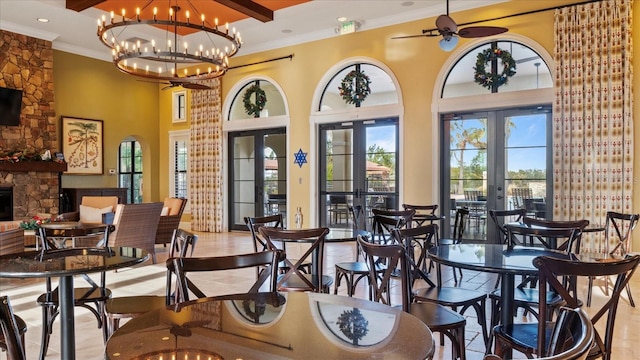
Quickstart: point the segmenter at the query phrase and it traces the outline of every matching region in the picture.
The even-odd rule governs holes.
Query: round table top
[[[252,294],[195,300],[173,308],[156,310],[129,321],[112,335],[106,346],[106,358],[113,360],[140,358],[145,359],[198,358],[205,359],[423,359],[430,357],[434,350],[432,333],[424,323],[400,309],[360,299],[319,293],[290,292]]]
[[[30,251],[0,256],[0,277],[27,278],[61,276],[98,272],[136,265],[145,261],[150,256],[145,250],[129,247],[110,247],[106,248],[71,248],[47,251],[43,253],[39,251]]]
[[[541,247],[524,247],[520,246],[510,247],[506,245],[498,244],[457,244],[455,245],[443,245],[432,247],[429,251],[429,256],[435,261],[446,265],[450,265],[466,269],[495,273],[512,273],[520,275],[532,275],[537,273],[538,271],[532,263],[533,258],[540,256],[550,256],[562,258],[568,258],[568,254]]]

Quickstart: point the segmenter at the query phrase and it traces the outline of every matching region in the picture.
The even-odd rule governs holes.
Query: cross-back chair
[[[606,252],[612,256],[621,256],[626,255],[629,251],[631,235],[640,218],[640,214],[627,214],[611,211],[606,212],[605,235],[605,240]],[[588,287],[587,306],[591,306],[592,293],[594,278],[589,278]],[[630,289],[630,285],[627,285],[627,295],[631,306],[635,308],[635,303]],[[609,278],[605,276],[604,292],[608,296]],[[608,248],[613,244],[615,244],[612,250]]]
[[[333,278],[328,275],[324,275],[324,245],[329,229],[324,227],[309,229],[284,230],[272,228],[260,227],[259,230],[264,239],[267,241],[267,246],[269,250],[280,250],[279,244],[290,243],[304,244],[307,250],[295,261],[286,257],[284,260],[288,268],[286,272],[278,276],[276,289],[282,291],[302,291],[323,292],[328,293],[330,287],[333,283]],[[305,273],[300,269],[300,265],[309,260],[311,261],[311,273]]]
[[[436,286],[428,277],[425,270],[426,253],[430,247],[435,246],[438,230],[437,224],[429,224],[411,228],[399,229],[395,229],[393,233],[398,244],[403,245],[408,253],[408,259],[412,283],[422,280],[427,283],[427,287],[414,290],[412,293],[413,301],[424,302],[431,302],[452,308],[452,310],[457,311],[462,315],[470,308],[474,309],[476,313],[478,323],[482,329],[483,341],[488,348],[488,340],[487,325],[485,309],[487,295],[485,292],[457,287],[450,287]],[[413,257],[415,244],[419,244],[420,252],[419,260],[416,262]]]
[[[595,330],[587,314],[580,308],[573,309],[562,307],[551,332],[547,348],[544,356],[536,359],[541,360],[584,360],[586,359],[593,344]],[[502,357],[493,354],[486,354],[483,360],[501,360]]]
[[[470,212],[468,208],[463,207],[461,208],[456,208],[455,212],[454,221],[451,231],[451,238],[437,239],[437,245],[444,245],[459,244],[462,242],[466,228],[467,220],[469,216]],[[454,284],[458,285],[458,273],[461,281],[463,276],[462,269],[458,268],[456,273],[456,268],[452,268],[454,279]],[[441,286],[442,281],[441,278],[441,265],[437,263],[438,279],[438,286]]]
[[[85,308],[91,312],[96,318],[98,324],[98,328],[102,329],[104,343],[108,338],[108,332],[105,313],[104,309],[106,301],[113,296],[111,290],[106,287],[106,274],[104,271],[99,273],[100,278],[98,282],[94,281],[89,275],[85,274],[79,275],[86,281],[89,286],[79,287],[74,287],[74,306]],[[53,288],[51,278],[47,277],[45,281],[46,291],[38,297],[36,301],[42,308],[42,328],[40,352],[40,359],[43,360],[47,354],[50,337],[53,331],[54,322],[59,313],[59,290],[57,286]],[[56,244],[50,237],[58,235],[56,229],[41,227],[37,229],[41,248],[41,256],[50,251],[58,251]],[[107,248],[113,229],[112,224],[105,227],[103,240],[100,243],[101,246]]]
[[[492,221],[496,230],[495,231],[496,235],[500,236],[501,241],[499,241],[503,244],[507,244],[508,235],[504,224],[511,223],[517,223],[521,222],[526,215],[526,209],[520,208],[515,208],[517,209],[503,210],[489,209],[489,216]],[[502,277],[498,276],[494,286],[494,290],[498,288]]]
[[[579,261],[546,257],[539,257],[533,260],[533,264],[539,271],[539,285],[541,294],[545,293],[551,289],[559,294],[570,308],[579,308],[581,301],[577,296],[575,285],[577,278],[586,278],[594,276],[616,276],[611,297],[596,311],[592,312],[591,321],[595,329],[594,345],[590,349],[587,359],[601,358],[607,360],[612,359],[611,355],[616,315],[620,296],[637,268],[640,258],[639,254],[622,259],[607,261]],[[539,296],[540,308],[540,314],[538,323],[520,323],[508,328],[497,326],[494,330],[496,337],[496,350],[512,348],[527,354],[543,354],[548,347],[547,336],[538,335],[547,333],[551,327],[545,319],[549,318],[545,312],[549,311],[546,305],[546,296]],[[604,322],[604,337],[598,330],[600,321]],[[495,352],[500,355],[499,351]]]
[[[384,244],[393,241],[392,231],[397,228],[410,227],[415,213],[415,209],[407,210],[394,210],[372,209],[373,218],[372,225],[372,241],[375,243],[382,243]]]
[[[400,305],[404,311],[415,316],[427,325],[431,331],[438,332],[447,337],[452,342],[452,359],[466,359],[464,330],[466,321],[464,317],[451,309],[433,302],[412,302],[412,284],[409,266],[404,247],[399,244],[379,244],[369,243],[359,236],[357,240],[362,248],[371,269],[375,269],[375,264],[381,260],[385,262],[387,266],[382,274],[375,271],[370,271],[369,275],[374,294],[374,301],[393,306],[398,302],[396,297],[391,296],[392,279],[399,275],[400,281]],[[394,275],[394,269],[399,269],[399,274]]]
[[[335,263],[335,271],[334,294],[337,294],[343,278],[347,286],[347,295],[351,297],[355,294],[357,284],[362,280],[368,281],[369,280],[368,276],[369,272],[368,266],[363,257],[363,261],[358,261],[362,250],[357,242],[356,245],[356,257],[355,261]],[[361,227],[363,223],[364,213],[363,207],[360,205],[349,205],[349,212],[352,220],[354,235],[364,233],[364,229]],[[383,271],[385,265],[381,264],[377,264],[379,271]],[[369,285],[369,300],[372,300],[372,293]]]
[[[266,240],[263,238],[258,229],[261,227],[266,227],[278,229],[284,229],[283,213],[278,213],[270,215],[258,217],[245,217],[244,220],[251,233],[253,240],[254,252],[264,251],[268,248]],[[302,272],[309,273],[311,272],[311,265],[310,261],[306,261],[300,264],[300,269]],[[285,262],[281,262],[278,269],[282,272],[286,272],[289,268]],[[262,268],[256,268],[256,279],[258,278]],[[280,248],[286,253],[286,244],[282,243]]]
[[[246,254],[211,257],[177,257],[166,260],[167,270],[175,273],[177,280],[176,303],[182,303],[190,300],[190,294],[194,294],[196,298],[202,298],[207,297],[205,287],[196,285],[197,281],[194,276],[188,276],[188,274],[242,269],[253,267],[264,267],[269,270],[262,271],[260,277],[250,288],[247,292],[259,292],[265,283],[268,281],[268,291],[272,292],[276,290],[276,282],[278,270],[278,263],[284,256],[283,252],[276,250],[267,250],[259,252]],[[206,284],[206,281],[202,281],[201,284]]]
[[[106,301],[105,310],[108,323],[109,337],[120,327],[120,320],[125,319],[136,318],[150,311],[167,306],[174,302],[175,294],[175,289],[173,277],[174,272],[167,270],[166,275],[165,296],[151,295],[140,295],[120,297],[113,297]],[[192,233],[182,229],[178,229],[173,232],[170,244],[169,258],[180,257],[193,256],[196,244],[198,240],[198,236]]]
[[[1,337],[0,342],[0,348],[6,351],[8,360],[26,360],[25,347],[23,334],[13,311],[9,300],[7,296],[0,296],[0,333]]]

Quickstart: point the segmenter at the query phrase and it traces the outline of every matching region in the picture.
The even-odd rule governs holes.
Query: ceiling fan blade
[[[432,37],[439,36],[439,34],[431,33],[426,33],[428,34],[411,35],[394,37],[390,38],[392,39],[405,39],[409,38],[426,37]]]
[[[456,23],[450,16],[446,15],[440,15],[436,20],[436,27],[441,31],[449,32],[453,32],[453,33],[457,32],[457,25]]]
[[[483,26],[471,26],[473,27],[468,27],[461,29],[458,33],[459,36],[465,38],[475,38],[491,36],[503,33],[508,31],[508,29],[503,27]]]
[[[183,87],[184,88],[194,90],[207,90],[211,89],[211,87],[204,85],[196,83],[181,83],[177,85],[179,85]]]
[[[172,85],[168,85],[162,88],[161,90],[166,90],[174,87],[178,85],[170,84]]]

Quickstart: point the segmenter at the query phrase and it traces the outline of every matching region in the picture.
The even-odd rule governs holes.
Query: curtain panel
[[[561,220],[586,219],[595,224],[604,224],[607,210],[630,213],[632,209],[633,170],[633,149],[632,38],[632,0],[604,0],[602,1],[560,9],[555,12],[555,98],[553,107],[553,218]],[[583,250],[598,252],[606,251],[603,232],[583,237]]]
[[[223,181],[222,172],[222,145],[221,84],[220,79],[214,79],[202,83],[212,88],[208,90],[191,91],[191,117],[189,162],[190,160],[190,199],[192,214],[191,228],[195,231],[212,232],[222,232],[223,207],[222,188]]]

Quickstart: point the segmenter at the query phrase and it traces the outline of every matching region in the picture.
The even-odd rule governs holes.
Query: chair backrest
[[[479,196],[483,196],[483,191],[481,190],[464,190],[464,194],[465,200],[469,200],[474,201],[478,200],[478,199]]]
[[[403,209],[406,210],[412,210],[412,209],[416,211],[416,214],[424,214],[435,215],[435,211],[439,208],[437,204],[427,205],[418,205],[406,204],[402,204]]]
[[[470,212],[468,208],[457,208],[456,210],[452,234],[452,239],[457,243],[461,242],[466,228],[467,219]]]
[[[81,202],[82,205],[94,208],[103,208],[111,206],[114,212],[119,202],[118,196],[83,196]]]
[[[249,229],[253,238],[254,252],[262,251],[267,249],[267,245],[266,240],[264,240],[258,230],[258,228],[263,226],[272,228],[283,229],[283,215],[280,213],[272,215],[259,217],[244,217],[245,223]]]
[[[162,202],[131,204],[118,204],[114,220],[115,230],[111,236],[111,246],[124,246],[144,249],[152,256],[154,264],[156,262],[155,249],[155,242],[157,230],[163,205]]]
[[[504,225],[511,222],[521,222],[526,214],[526,209],[521,209],[501,210],[489,209],[489,215],[496,229],[496,234],[501,234],[503,238],[502,243],[506,244],[507,240],[507,232]]]
[[[25,350],[22,343],[19,328],[9,300],[7,296],[0,296],[0,327],[3,335],[7,353],[7,360],[26,360]]]
[[[322,283],[324,268],[324,247],[325,239],[330,230],[326,227],[307,229],[286,230],[274,228],[260,227],[259,231],[266,241],[268,250],[280,250],[277,244],[284,244],[290,242],[308,244],[305,252],[297,259],[295,265],[287,256],[284,260],[288,270],[280,276],[277,283],[276,290],[280,289],[281,285],[288,281],[291,278],[302,281],[300,291],[323,292]],[[310,260],[311,260],[312,273],[314,276],[307,277],[301,270],[301,265]]]
[[[169,249],[169,258],[180,257],[180,258],[187,257],[187,253],[192,256],[199,236],[182,229],[176,229],[173,233]],[[166,304],[170,305],[175,297],[175,290],[178,288],[177,279],[175,285],[173,278],[174,270],[167,267],[165,293],[166,291]]]
[[[376,243],[386,243],[393,242],[393,236],[392,231],[397,228],[409,227],[411,224],[415,210],[411,209],[411,210],[394,211],[378,209],[372,209],[373,216],[372,229],[372,240]]]
[[[507,232],[508,245],[543,246],[548,249],[559,250],[569,253],[578,254],[580,250],[580,243],[582,234],[582,230],[578,227],[570,228],[546,228],[530,227],[519,225],[514,225],[506,224],[505,228]]]
[[[578,277],[586,278],[600,276],[616,276],[611,295],[599,310],[592,309],[590,313],[594,314],[590,319],[595,328],[595,343],[597,347],[597,352],[606,360],[610,359],[613,339],[613,334],[618,303],[622,293],[636,269],[640,260],[640,255],[628,256],[623,259],[607,261],[582,262],[548,257],[538,257],[533,260],[533,264],[539,271],[539,290],[541,295],[539,299],[539,319],[547,318],[547,300],[545,294],[551,289],[558,293],[570,308],[576,308],[580,306],[580,301],[573,290]],[[598,333],[596,324],[602,319],[606,321],[604,338]],[[538,346],[538,351],[545,350],[544,337],[539,337]],[[544,333],[545,322],[540,322],[538,333]],[[593,348],[590,355],[594,355]],[[567,279],[571,281],[562,281]]]
[[[166,244],[171,241],[174,231],[179,228],[182,215],[187,204],[188,200],[185,198],[170,198],[168,197],[164,199],[163,206],[156,233],[156,244]]]
[[[197,272],[209,272],[240,269],[254,267],[266,267],[270,270],[262,272],[260,277],[247,292],[258,292],[264,283],[269,280],[269,292],[275,291],[278,267],[278,263],[284,256],[282,252],[278,251],[264,251],[246,254],[214,257],[181,257],[171,258],[166,261],[167,271],[175,273],[177,278],[176,304],[190,300],[190,292],[198,298],[208,297],[202,289],[195,285],[193,278],[188,278],[186,274]]]
[[[540,227],[560,229],[561,228],[578,228],[583,231],[590,223],[588,219],[572,220],[551,220],[535,218],[525,216],[522,220],[523,223],[529,226],[536,226]]]
[[[410,228],[397,228],[393,230],[393,235],[397,243],[404,246],[405,249],[409,249],[407,260],[409,267],[414,270],[409,274],[413,284],[414,281],[420,278],[427,282],[427,284],[433,287],[437,286],[428,278],[428,275],[422,272],[423,264],[427,258],[427,250],[433,246],[437,245],[438,235],[438,224],[427,224]],[[416,262],[415,250],[416,246],[421,250]]]
[[[595,330],[588,316],[581,308],[571,309],[562,307],[552,330],[548,347],[544,356],[535,358],[539,360],[583,360],[587,358],[593,343],[595,335]],[[484,356],[484,360],[501,360],[502,358],[496,355],[489,354]]]
[[[178,198],[166,197],[163,202],[163,211],[168,212],[163,216],[181,216],[186,206],[188,200],[185,198]]]
[[[408,266],[406,261],[405,250],[403,246],[398,244],[385,245],[381,244],[374,244],[367,241],[362,237],[358,236],[357,241],[363,252],[369,269],[369,280],[373,293],[373,301],[382,303],[388,305],[392,305],[390,296],[391,280],[396,274],[394,269],[399,269],[401,290],[400,298],[403,311],[410,312],[411,294]],[[377,263],[385,263],[385,268],[381,275],[378,270]]]
[[[351,216],[352,223],[354,234],[357,234],[358,231],[366,229],[364,215],[364,210],[362,205],[348,205],[348,210]]]
[[[621,255],[627,254],[629,250],[629,239],[631,238],[631,234],[640,219],[640,214],[625,214],[617,212],[608,211],[606,215],[605,236],[605,242],[607,247],[611,245],[610,241],[615,244],[614,248],[609,253],[614,254],[618,253]]]

